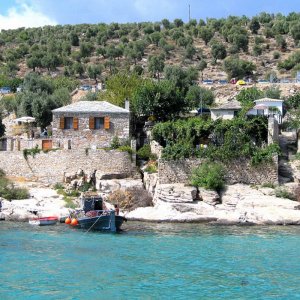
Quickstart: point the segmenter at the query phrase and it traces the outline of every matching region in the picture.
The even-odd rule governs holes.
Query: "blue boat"
[[[118,215],[118,209],[114,210],[107,210],[103,209],[103,200],[101,196],[91,194],[83,195],[82,201],[83,207],[82,211],[77,212],[77,216],[76,218],[78,223],[76,226],[79,228],[85,229],[88,231],[93,230],[100,231],[113,232],[117,232],[121,230],[121,227],[126,218]]]

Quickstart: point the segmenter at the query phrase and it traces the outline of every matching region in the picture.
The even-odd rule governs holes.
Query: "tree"
[[[170,29],[171,25],[169,20],[167,19],[163,19],[161,22],[165,29]]]
[[[208,106],[212,104],[214,100],[214,95],[212,91],[205,88],[193,85],[194,86],[190,86],[185,98],[188,104],[191,109],[197,109],[200,107],[204,108],[202,107]]]
[[[276,43],[278,47],[279,47],[281,51],[285,51],[287,48],[287,43],[285,39],[282,35],[278,35],[274,38],[276,38]]]
[[[93,51],[94,49],[93,45],[90,43],[81,43],[80,48],[80,56],[83,57],[89,57]]]
[[[214,35],[214,32],[209,28],[205,26],[206,27],[201,27],[199,31],[199,37],[202,38],[205,43],[206,46],[210,40],[211,40]]]
[[[243,104],[253,104],[253,101],[257,100],[263,97],[263,92],[254,87],[249,88],[245,89],[244,89],[240,91],[238,95],[236,96],[236,100],[242,103]]]
[[[101,75],[103,68],[103,66],[101,65],[89,65],[87,69],[88,76],[92,79],[94,79],[96,84],[98,83],[97,78]]]
[[[106,91],[105,96],[108,101],[112,103],[121,107],[124,107],[126,98],[131,102],[133,95],[138,88],[140,86],[143,84],[144,80],[135,73],[128,73],[122,72],[124,73],[118,73],[110,76],[106,82]]]
[[[83,76],[85,69],[84,71],[84,66],[79,62],[75,62],[73,66],[73,71],[74,69],[75,74],[79,74],[80,77],[82,77],[82,74]]]
[[[135,113],[137,117],[146,116],[154,116],[158,121],[170,120],[175,118],[179,116],[179,114],[184,113],[188,111],[188,107],[184,98],[181,94],[178,88],[175,87],[173,83],[167,80],[163,80],[165,81],[155,82],[148,81],[138,88],[133,97],[133,108]]]
[[[296,45],[297,45],[300,40],[300,23],[298,20],[298,22],[291,26],[290,31],[291,34],[293,38]]]
[[[160,78],[160,74],[164,69],[164,62],[165,58],[164,55],[160,54],[159,56],[149,56],[149,60],[148,67],[149,72],[151,72],[153,76],[159,80]]]
[[[188,45],[185,52],[185,58],[189,59],[193,59],[194,54],[195,56],[196,51],[195,47],[192,45]]]
[[[150,34],[150,38],[153,44],[154,43],[157,47],[159,43],[160,38],[161,40],[162,35],[161,33],[156,31],[157,32],[152,32],[154,33]]]
[[[32,69],[33,69],[34,73],[35,71],[35,69],[41,65],[41,63],[40,59],[34,56],[31,57],[26,60],[26,62],[28,67]]]
[[[279,87],[272,86],[265,90],[265,97],[273,99],[280,99],[281,93],[281,89],[280,91]]]
[[[182,20],[177,18],[176,20],[175,18],[173,22],[175,26],[176,27],[179,28],[177,27],[182,27],[184,23]]]
[[[205,60],[203,59],[201,59],[199,63],[198,68],[201,73],[201,79],[203,82],[203,71],[207,68],[207,64]]]
[[[225,46],[221,43],[213,43],[211,47],[211,53],[214,59],[215,63],[217,62],[217,59],[222,59],[226,58],[227,53],[226,50]]]
[[[72,46],[79,46],[79,40],[78,36],[75,32],[71,32],[69,38]]]
[[[241,60],[238,58],[233,57],[229,57],[224,60],[224,69],[228,76],[228,79],[235,78],[242,78],[245,76],[252,76],[253,72],[256,68],[256,66],[251,62],[243,60]]]
[[[190,68],[185,70],[178,66],[166,66],[164,70],[165,75],[165,79],[173,83],[174,86],[179,88],[179,89],[185,93],[190,85],[195,81],[198,79],[198,70],[194,68]]]
[[[254,19],[253,17],[249,25],[249,29],[251,30],[252,34],[257,34],[257,33],[260,28],[260,24],[258,18],[254,17]]]

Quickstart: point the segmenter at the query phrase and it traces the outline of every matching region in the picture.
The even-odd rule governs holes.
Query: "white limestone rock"
[[[194,201],[197,197],[197,190],[195,187],[187,186],[183,185],[185,184],[157,184],[153,202],[155,203],[159,201],[174,203],[189,203]]]
[[[202,201],[210,205],[215,205],[219,203],[220,203],[220,197],[218,193],[216,191],[204,189],[205,188],[199,188],[199,196]]]

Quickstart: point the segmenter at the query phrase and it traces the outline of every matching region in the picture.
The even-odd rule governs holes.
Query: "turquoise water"
[[[124,227],[126,231],[120,234],[85,233],[62,225],[50,227],[31,227],[26,224],[16,224],[0,222],[0,299],[157,299],[300,299],[300,227],[228,227],[188,224],[149,224],[128,222]]]

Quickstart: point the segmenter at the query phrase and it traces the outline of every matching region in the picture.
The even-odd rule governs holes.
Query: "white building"
[[[278,122],[280,124],[282,123],[283,109],[283,104],[284,100],[267,98],[263,98],[261,99],[255,100],[255,106],[246,114],[249,115],[256,115],[273,116]]]
[[[221,118],[225,120],[229,120],[234,118],[238,113],[241,109],[241,106],[240,102],[233,100],[235,101],[233,101],[226,103],[214,108],[211,108],[211,119],[214,120]]]

